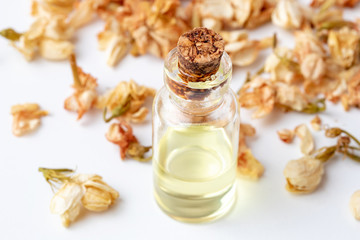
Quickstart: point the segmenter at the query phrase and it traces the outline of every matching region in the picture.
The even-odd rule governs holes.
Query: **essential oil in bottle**
[[[204,28],[196,28],[180,37],[177,48],[171,51],[165,64],[165,87],[160,90],[154,101],[153,130],[153,150],[154,188],[156,201],[163,211],[175,219],[188,222],[203,222],[212,220],[222,216],[231,208],[235,201],[236,158],[238,147],[239,123],[238,110],[234,94],[229,88],[229,84],[231,77],[231,62],[228,56],[224,51],[224,43],[220,35],[211,30]]]

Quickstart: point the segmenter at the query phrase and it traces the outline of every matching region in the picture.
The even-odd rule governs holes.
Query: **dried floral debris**
[[[249,40],[247,31],[242,30],[236,30],[232,31],[224,31],[220,33],[223,38],[225,42],[225,50],[229,55],[231,59],[233,64],[237,66],[246,66],[250,65],[255,62],[261,50],[272,47],[276,38],[272,37],[265,38],[261,40]]]
[[[250,179],[255,180],[259,179],[263,174],[264,172],[264,166],[256,159],[252,153],[251,149],[246,145],[246,137],[250,137],[255,135],[256,131],[254,127],[253,127],[249,124],[241,123],[240,126],[239,144],[238,157],[238,167],[237,169],[240,176]]]
[[[74,88],[74,93],[64,101],[64,108],[70,111],[74,111],[78,113],[78,119],[81,119],[84,114],[88,111],[94,106],[98,96],[96,89],[98,85],[97,81],[94,77],[89,74],[84,73],[82,69],[77,66],[76,59],[74,53],[70,57],[70,63],[72,71],[74,83],[72,87]]]
[[[100,96],[99,97],[95,106],[100,109],[104,109],[104,120],[108,122],[115,118],[125,119],[131,122],[138,123],[145,121],[147,115],[149,111],[144,105],[145,102],[148,97],[155,97],[156,89],[146,87],[138,84],[135,81],[131,80],[129,82],[121,81],[115,88]],[[112,114],[108,117],[106,116],[108,111]]]
[[[38,104],[34,103],[27,103],[25,104],[21,104],[15,105],[11,107],[11,115],[13,116],[12,131],[13,134],[18,137],[24,135],[33,131],[39,127],[41,122],[41,117],[49,115],[48,114],[48,112],[44,110],[40,110],[40,106]]]
[[[316,131],[320,131],[322,128],[322,121],[318,115],[316,115],[311,121],[310,123],[312,127],[312,129]]]
[[[355,219],[360,220],[360,190],[356,190],[358,191],[354,192],[350,199],[349,206],[351,212]]]
[[[360,141],[347,131],[337,127],[331,128],[327,128],[324,135],[328,138],[337,138],[337,141],[335,145],[324,147],[315,150],[313,140],[309,130],[305,124],[300,124],[295,130],[296,134],[301,138],[301,150],[304,155],[302,158],[288,162],[284,170],[284,175],[287,183],[286,188],[289,192],[296,193],[310,193],[316,190],[322,179],[324,172],[324,164],[337,153],[343,154],[343,157],[347,157],[355,161],[360,162]],[[351,144],[355,141],[355,145]]]
[[[343,7],[355,7],[360,1],[358,0],[312,0],[312,3],[311,1],[310,6],[315,7],[319,7],[323,5],[324,4],[335,4],[336,6]]]
[[[119,146],[120,148],[120,154],[123,161],[127,157],[131,158],[138,161],[143,162],[150,161],[152,157],[145,157],[145,153],[146,153],[152,148],[151,146],[147,147],[141,145],[133,134],[132,126],[123,120],[119,122],[111,124],[106,135],[107,140]]]
[[[258,0],[254,1],[250,0],[226,0],[222,1],[204,0],[193,0],[186,10],[192,15],[191,22],[191,27],[205,27],[212,28],[216,31],[223,29],[234,29],[241,28],[252,29],[270,21],[272,12],[275,6],[274,1],[266,0]]]
[[[295,128],[295,133],[300,139],[301,140],[300,145],[301,152],[305,155],[312,155],[310,154],[314,152],[315,146],[314,140],[311,133],[309,129],[305,124],[301,124]]]
[[[49,183],[53,190],[59,188],[53,197],[50,204],[50,211],[54,214],[60,215],[63,226],[68,227],[71,223],[75,221],[81,210],[82,206],[88,210],[98,212],[106,210],[119,198],[119,193],[103,181],[101,176],[93,174],[79,174],[73,175],[74,171],[70,169],[57,169],[39,168],[47,182]]]
[[[278,137],[279,135],[280,140],[286,143],[291,143],[293,140],[295,136],[295,132],[292,130],[287,129],[284,129],[277,131]]]

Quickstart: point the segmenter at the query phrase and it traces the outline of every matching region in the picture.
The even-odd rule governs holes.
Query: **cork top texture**
[[[214,74],[219,68],[222,55],[223,55],[225,43],[222,37],[217,33],[212,30],[205,28],[194,28],[193,30],[185,33],[180,37],[177,44],[177,48],[179,64],[179,69],[181,73],[187,75],[191,75],[186,79],[189,81],[204,81],[204,77]]]

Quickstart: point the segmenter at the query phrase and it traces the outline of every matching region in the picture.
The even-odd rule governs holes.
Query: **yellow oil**
[[[189,222],[204,222],[212,220],[222,216],[230,210],[235,200],[235,192],[236,162],[231,143],[223,129],[209,126],[192,126],[190,127],[183,127],[169,128],[160,140],[154,156],[154,175],[155,195],[158,205],[169,215],[178,220]]]

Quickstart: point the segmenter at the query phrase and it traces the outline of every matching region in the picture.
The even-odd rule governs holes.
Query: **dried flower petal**
[[[60,215],[62,220],[62,224],[66,227],[68,227],[70,223],[74,221],[80,212],[81,204],[81,199],[84,193],[84,189],[79,185],[71,182],[66,182],[54,196],[51,201],[50,207],[51,213]]]
[[[74,46],[71,42],[67,41],[61,41],[49,39],[44,39],[40,42],[39,51],[40,55],[45,58],[49,60],[64,60],[68,58],[73,52],[74,48]]]
[[[305,157],[300,159],[289,161],[284,170],[284,175],[286,179],[287,183],[286,188],[289,192],[296,193],[309,193],[313,191],[317,188],[321,181],[324,171],[322,162],[319,161],[310,157]]]
[[[238,173],[242,176],[255,180],[259,178],[263,175],[264,171],[264,167],[263,166],[253,155],[250,149],[247,149],[238,154]]]
[[[355,219],[360,220],[360,190],[359,190],[355,192],[354,192],[350,199],[350,200],[349,204],[350,210]]]
[[[301,63],[300,67],[301,73],[306,79],[309,79],[314,81],[318,81],[324,76],[326,71],[326,67],[325,62],[321,56],[313,53],[314,54],[309,54],[305,57]]]
[[[300,146],[301,152],[306,155],[309,155],[314,151],[315,147],[314,141],[312,136],[311,133],[308,128],[305,124],[301,124],[295,128],[295,132],[298,137],[299,137],[301,141]]]
[[[48,111],[40,110],[40,106],[38,104],[32,103],[33,104],[29,104],[15,105],[11,107],[11,113],[13,117],[13,120],[12,131],[15,136],[21,136],[34,130],[40,125],[41,121],[41,117],[48,115]]]
[[[282,129],[282,130],[277,131],[277,133],[280,139],[281,140],[286,143],[291,143],[293,141],[295,134],[293,130],[286,129]]]
[[[317,114],[311,121],[311,125],[313,129],[313,130],[317,131],[321,130],[321,126],[322,122],[319,116]]]

